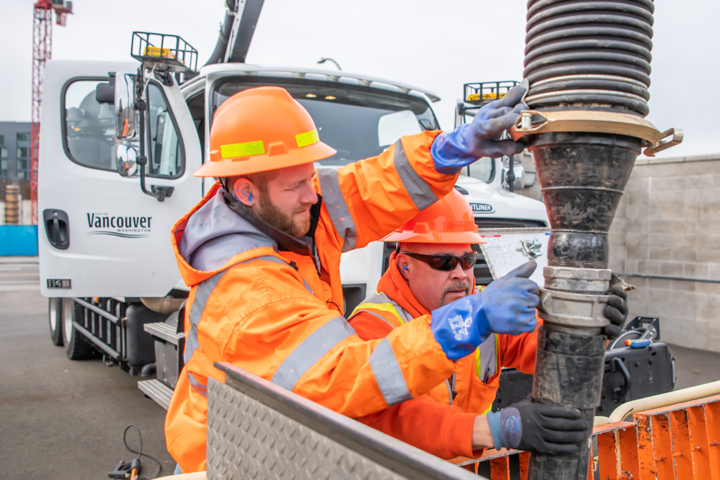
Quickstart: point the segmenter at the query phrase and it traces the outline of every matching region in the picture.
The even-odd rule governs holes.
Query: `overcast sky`
[[[462,94],[462,84],[469,82],[520,79],[522,71],[526,1],[520,0],[365,0],[266,0],[247,60],[251,64],[313,67],[321,57],[332,57],[347,71],[408,83],[437,93],[443,100],[433,106],[443,128],[452,129],[454,104]],[[656,0],[654,55],[649,119],[661,130],[671,127],[685,128],[685,143],[666,152],[666,157],[720,153],[715,130],[720,104],[717,85],[720,74],[720,43],[717,39],[720,0]],[[199,50],[199,64],[203,65],[215,46],[224,11],[223,0],[74,0],[74,15],[69,16],[66,27],[53,26],[53,59],[128,60],[132,30],[178,34]],[[0,36],[2,71],[0,78],[0,121],[30,121],[31,98],[32,10],[35,0],[0,0],[3,15]]]

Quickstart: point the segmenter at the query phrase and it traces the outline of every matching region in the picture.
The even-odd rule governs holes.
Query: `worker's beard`
[[[471,294],[470,287],[469,283],[465,281],[461,281],[459,282],[455,282],[450,285],[444,290],[442,295],[441,300],[440,306],[443,306],[451,302],[446,300],[447,294],[451,291],[464,290],[466,295],[466,296]]]
[[[267,223],[289,235],[298,238],[303,236],[310,230],[311,215],[301,216],[296,215],[312,207],[306,204],[300,206],[295,209],[289,214],[276,207],[269,199],[267,195],[260,195],[258,201],[257,213],[259,217]]]

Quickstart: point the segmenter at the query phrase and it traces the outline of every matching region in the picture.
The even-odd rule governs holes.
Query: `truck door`
[[[38,212],[41,291],[44,296],[98,297],[163,297],[178,284],[182,285],[170,241],[170,227],[201,198],[201,181],[191,175],[201,164],[201,152],[197,131],[178,85],[166,86],[151,78],[147,87],[149,116],[148,163],[145,167],[147,188],[154,186],[175,187],[172,195],[161,202],[142,192],[138,175],[122,177],[117,170],[114,107],[112,103],[99,103],[96,97],[97,85],[108,81],[108,72],[135,72],[139,64],[123,62],[50,61],[46,68],[39,156],[39,205]]]

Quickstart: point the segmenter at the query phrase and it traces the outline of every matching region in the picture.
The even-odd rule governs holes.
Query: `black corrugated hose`
[[[648,105],[651,67],[654,5],[651,0],[613,0],[593,1],[571,0],[530,0],[528,4],[524,77],[529,80],[531,86],[525,101],[530,107],[547,110],[596,109],[628,113],[645,116],[649,113]]]

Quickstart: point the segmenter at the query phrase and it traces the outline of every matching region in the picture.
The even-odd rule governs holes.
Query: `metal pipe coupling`
[[[609,269],[596,269],[546,266],[543,271],[545,279],[545,288],[540,289],[539,317],[546,321],[560,325],[587,328],[601,328],[611,324],[604,314],[604,310],[611,296],[606,293],[609,289],[612,273]]]
[[[651,122],[632,114],[577,109],[579,110],[548,111],[524,110],[519,116],[515,125],[509,131],[511,138],[516,141],[525,136],[535,134],[557,132],[599,133],[618,134],[642,139],[645,149],[644,154],[649,157],[653,157],[657,153],[682,143],[684,136],[683,130],[674,128],[661,132]]]

